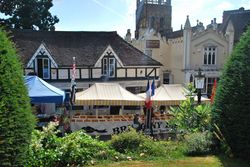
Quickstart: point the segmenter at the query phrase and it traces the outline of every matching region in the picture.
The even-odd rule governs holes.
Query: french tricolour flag
[[[148,80],[146,92],[146,95],[145,104],[148,109],[150,109],[152,105],[151,95],[152,97],[155,93],[155,83],[154,79],[153,82],[152,82],[150,87],[150,85],[149,80]]]

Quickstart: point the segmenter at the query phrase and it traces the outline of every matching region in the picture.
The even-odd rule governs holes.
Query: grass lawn
[[[206,156],[204,157],[187,157],[182,159],[174,160],[167,160],[163,159],[151,161],[127,161],[111,163],[106,162],[98,165],[94,165],[97,167],[116,167],[120,166],[125,167],[249,167],[250,163],[235,159],[230,159],[218,156]]]

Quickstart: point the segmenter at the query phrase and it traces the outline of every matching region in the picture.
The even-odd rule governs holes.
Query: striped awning
[[[159,88],[155,89],[155,95],[151,97],[152,102],[154,106],[169,105],[179,105],[181,102],[186,100],[185,92],[185,88],[180,84],[170,84],[168,85],[161,85]],[[207,98],[201,97],[201,101],[205,103],[211,101]],[[138,96],[144,98],[146,97],[146,93],[140,93],[142,94],[138,94]],[[195,98],[195,101],[197,101],[197,95]]]
[[[79,92],[76,93],[76,97],[75,104],[78,105],[88,105],[90,106],[95,105],[99,106],[103,105],[108,106],[143,106],[144,104],[144,99],[135,95],[123,88],[117,83],[96,83],[86,90]]]

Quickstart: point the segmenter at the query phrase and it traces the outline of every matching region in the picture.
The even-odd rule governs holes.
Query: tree
[[[24,80],[21,65],[17,58],[16,52],[12,44],[7,37],[5,32],[0,28],[0,93],[0,158],[0,162],[1,166],[24,166],[28,149],[29,143],[30,143],[32,130],[34,129],[34,124],[35,120],[33,115],[31,112],[31,108],[26,86],[24,84]]]
[[[250,26],[235,47],[225,66],[221,77],[218,86],[216,93],[213,109],[214,116],[214,120],[219,127],[227,142],[231,148],[234,155],[244,158],[250,158],[250,106],[250,42]]]
[[[0,12],[4,14],[10,18],[2,19],[0,19],[0,22],[4,25],[11,28],[22,29],[43,30],[53,30],[55,29],[54,25],[59,22],[59,20],[56,16],[52,16],[49,10],[53,5],[52,0],[11,0],[13,1],[7,0],[0,0]]]

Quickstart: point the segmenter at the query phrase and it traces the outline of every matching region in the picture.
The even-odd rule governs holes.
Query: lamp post
[[[198,102],[199,105],[201,102],[201,91],[204,87],[204,85],[205,75],[202,75],[201,70],[199,67],[198,74],[199,75],[195,75],[195,86],[197,90]]]

